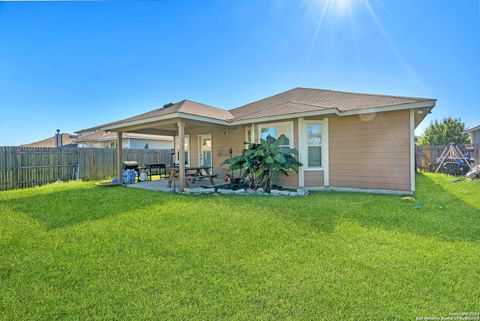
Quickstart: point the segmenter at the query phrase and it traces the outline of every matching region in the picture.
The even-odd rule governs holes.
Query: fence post
[[[22,147],[16,147],[15,150],[15,176],[13,177],[16,177],[15,188],[17,188],[21,187],[22,174],[21,171],[21,157],[20,148]]]
[[[102,179],[116,175],[118,160],[117,150],[113,149],[91,148],[49,148],[27,147],[0,147],[0,190],[4,190],[36,186],[59,180],[69,180],[73,178],[73,168],[76,163],[79,167],[79,178],[87,180],[91,180]],[[171,162],[170,150],[124,149],[122,152],[123,159],[137,161],[143,165],[150,163],[163,163],[167,164]]]
[[[122,160],[123,148],[122,143],[123,145],[122,138],[123,132],[118,132],[117,135],[117,171],[118,183],[121,185],[123,185],[122,169]]]

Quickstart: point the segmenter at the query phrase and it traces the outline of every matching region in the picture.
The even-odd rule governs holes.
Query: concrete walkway
[[[173,192],[173,183],[171,188],[167,186],[168,180],[163,179],[161,180],[156,180],[150,181],[140,182],[133,184],[127,185],[128,188],[134,188],[154,191],[169,192]],[[193,184],[189,183],[189,188],[198,187],[203,187],[201,186],[210,187],[214,187],[210,183],[208,179],[198,180]],[[215,178],[214,181],[216,186],[226,184],[222,179]],[[179,191],[178,186],[178,180],[176,183],[177,187],[176,188],[177,193]]]

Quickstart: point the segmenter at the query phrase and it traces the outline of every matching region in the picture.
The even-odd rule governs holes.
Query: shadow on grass
[[[201,213],[206,211],[210,215],[228,215],[232,213],[243,215],[271,215],[277,219],[301,224],[305,224],[327,233],[333,232],[339,222],[347,220],[354,221],[365,227],[375,227],[425,236],[431,236],[450,241],[480,241],[480,209],[470,205],[450,191],[454,188],[472,188],[480,190],[480,185],[449,185],[448,181],[421,174],[417,176],[418,189],[416,202],[405,202],[398,196],[359,193],[325,192],[313,193],[308,197],[218,196],[189,196],[122,188],[82,188],[62,190],[46,194],[36,194],[16,199],[6,199],[4,204],[15,210],[26,214],[50,228],[64,227],[161,204],[166,207],[175,207],[175,211],[187,210]],[[421,201],[425,203],[418,211],[415,206]],[[470,200],[470,204],[474,203],[471,199],[475,193],[464,196]]]
[[[4,204],[16,211],[22,212],[40,222],[50,229],[64,227],[88,221],[95,220],[114,215],[119,215],[126,212],[147,207],[156,204],[161,204],[162,200],[162,194],[145,191],[134,191],[119,187],[113,187],[109,188],[76,188],[44,194],[33,195],[16,199],[7,199]]]
[[[461,185],[453,185],[443,177],[437,176],[417,174],[417,183],[416,202],[405,202],[395,198],[389,202],[390,207],[384,207],[384,211],[374,213],[375,221],[367,219],[364,215],[360,221],[363,225],[371,225],[413,233],[424,236],[434,236],[443,240],[456,241],[480,241],[480,198],[478,203],[479,207],[474,207],[461,198],[452,193],[450,189],[456,188]],[[469,185],[464,181],[465,185],[460,188],[477,188],[480,194],[480,186]],[[416,205],[420,205],[420,209],[415,208]]]
[[[363,193],[323,192],[313,193],[307,198],[252,198],[244,199],[247,204],[243,204],[242,198],[238,198],[238,202],[228,202],[232,211],[237,210],[241,207],[250,208],[254,207],[256,212],[268,214],[300,223],[306,223],[324,232],[329,233],[335,230],[337,223],[343,220],[354,221],[365,227],[373,227],[416,234],[422,236],[430,236],[449,241],[480,241],[480,209],[472,206],[449,191],[449,185],[440,185],[427,176],[420,174],[417,179],[419,187],[415,202],[402,201],[400,196],[367,194]],[[414,207],[420,204],[420,210]],[[465,189],[472,186],[465,185]]]

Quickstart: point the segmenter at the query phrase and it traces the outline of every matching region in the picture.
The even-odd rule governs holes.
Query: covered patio
[[[178,167],[169,169],[170,175],[174,175],[177,189],[181,191],[188,186],[203,183],[203,185],[211,182],[200,180],[196,182],[187,183],[188,175],[186,172],[186,167],[191,165],[189,158],[191,152],[189,146],[192,143],[186,141],[187,138],[185,132],[185,128],[198,130],[203,128],[207,132],[209,124],[194,120],[180,118],[173,120],[144,124],[134,127],[125,127],[117,131],[117,137],[118,177],[121,177],[122,165],[122,144],[123,132],[145,133],[170,136],[174,137],[175,145],[174,159]],[[151,190],[154,185],[156,190],[170,190],[174,187],[167,187],[168,180],[160,180],[158,181],[150,181],[138,184],[134,184],[140,187],[144,187]],[[213,167],[212,164],[204,163],[204,167]],[[210,170],[207,175],[214,175]],[[174,164],[165,164],[169,166]]]
[[[221,163],[233,153],[241,151],[244,138],[244,128],[228,126],[228,120],[232,115],[227,111],[189,101],[183,101],[172,105],[168,105],[148,113],[105,125],[102,129],[117,133],[117,161],[118,177],[122,177],[123,162],[122,155],[122,145],[123,133],[155,134],[156,135],[173,136],[175,149],[174,154],[175,167],[170,164],[170,174],[175,176],[175,183],[177,191],[182,191],[187,187],[213,186],[223,184],[223,172]],[[128,187],[162,191],[172,191],[174,186],[168,186],[169,180],[155,180],[134,184]],[[227,138],[230,132],[235,132],[235,137],[239,135],[239,142]]]

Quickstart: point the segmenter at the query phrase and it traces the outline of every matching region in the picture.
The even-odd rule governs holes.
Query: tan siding
[[[409,110],[379,113],[375,117],[363,116],[335,116],[329,117],[329,147],[330,187],[340,187],[382,189],[409,191],[410,185]],[[230,156],[229,149],[233,148],[233,155],[239,155],[244,147],[243,143],[245,138],[245,126],[227,127],[213,125],[213,126],[198,127],[194,126],[186,128],[186,134],[190,134],[190,158],[192,166],[198,165],[198,134],[212,134],[213,150],[213,164],[215,173],[222,176],[225,171],[220,164]],[[305,186],[309,187],[324,186],[324,171],[305,171]],[[276,173],[273,178],[273,183],[285,186],[298,186],[299,178],[297,173],[291,171],[287,177]],[[294,127],[294,146],[298,151],[298,119],[282,120],[282,122],[293,121]],[[255,135],[258,139],[258,127],[255,125]],[[228,130],[228,136],[224,132]]]
[[[410,185],[409,110],[386,112],[376,114],[374,118],[356,116],[342,117],[329,117],[329,140],[330,187],[339,187],[383,189],[410,191]]]
[[[304,174],[304,186],[307,187],[319,187],[324,186],[324,172],[323,170],[321,171],[305,171]]]
[[[282,186],[289,187],[297,187],[299,182],[298,174],[296,172],[292,171],[291,173],[290,171],[288,176],[278,173],[274,173],[272,177],[272,183],[275,184]]]
[[[214,125],[206,127],[197,127],[193,125],[190,127],[186,126],[185,133],[190,135],[190,158],[191,166],[198,166],[199,150],[199,135],[208,134],[212,134],[212,159],[214,172],[220,176],[226,172],[221,164],[222,162],[230,157],[229,150],[231,147],[233,150],[233,155],[240,155],[242,150],[244,147],[243,143],[245,138],[245,130],[244,126],[230,127],[218,126]]]
[[[213,157],[214,168],[219,172],[217,173],[223,172],[221,163],[230,157],[229,150],[231,147],[233,151],[233,156],[240,155],[244,147],[245,135],[245,130],[244,126],[240,126],[232,128],[228,128],[228,135],[225,135],[225,129],[214,131],[212,135],[213,141]]]

